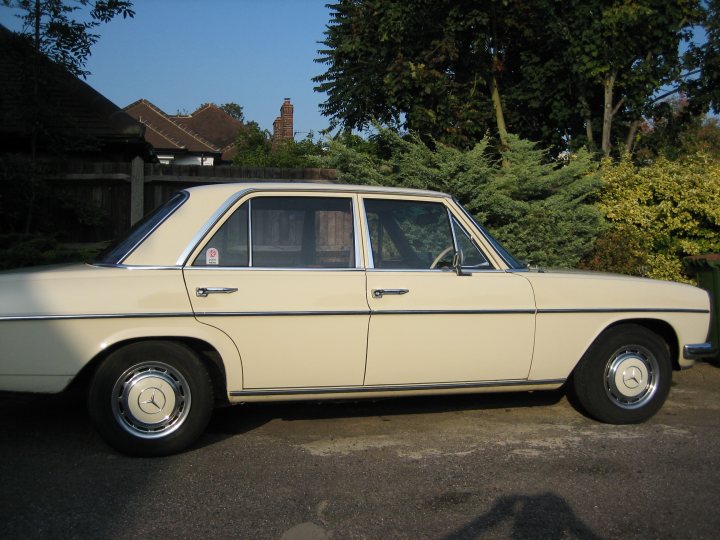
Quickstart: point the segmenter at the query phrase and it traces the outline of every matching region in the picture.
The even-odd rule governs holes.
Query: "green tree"
[[[672,83],[680,84],[688,66],[679,52],[679,44],[690,39],[692,26],[702,19],[703,7],[698,0],[572,0],[562,3],[549,0],[432,1],[428,0],[342,0],[332,6],[332,17],[317,61],[327,67],[325,73],[315,78],[316,89],[329,95],[321,109],[334,125],[362,130],[375,120],[387,126],[412,130],[424,137],[467,148],[491,130],[506,147],[508,131],[559,150],[597,142],[607,155],[618,138],[633,142],[643,116],[654,102],[660,88]]]
[[[37,54],[45,56],[71,73],[78,76],[85,76],[89,73],[83,67],[91,53],[91,49],[100,37],[93,30],[119,15],[124,18],[133,17],[132,1],[126,0],[1,0],[4,6],[18,11],[24,25],[22,33],[30,39]]]
[[[226,112],[230,116],[235,119],[241,122],[245,122],[243,107],[236,103],[232,102],[228,102],[219,106],[219,108]]]
[[[288,140],[273,144],[271,135],[269,131],[261,129],[257,122],[250,121],[240,130],[236,143],[236,154],[233,161],[236,165],[254,167],[274,167],[297,168],[311,167],[316,165],[317,161],[324,151],[324,145],[319,141],[315,141],[313,133],[308,134],[306,138],[300,141]]]

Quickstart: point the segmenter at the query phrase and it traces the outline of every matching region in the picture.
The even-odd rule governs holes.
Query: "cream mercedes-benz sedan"
[[[713,352],[706,340],[710,318],[708,293],[687,285],[596,273],[530,271],[520,264],[450,196],[429,191],[336,185],[262,183],[204,186],[183,190],[148,216],[92,263],[0,272],[0,391],[60,392],[74,381],[87,381],[89,413],[100,434],[115,448],[134,455],[163,455],[184,450],[202,434],[215,405],[255,401],[355,398],[429,394],[556,389],[566,383],[588,415],[610,424],[642,422],[658,411],[669,392],[672,370],[691,366],[694,360]]]

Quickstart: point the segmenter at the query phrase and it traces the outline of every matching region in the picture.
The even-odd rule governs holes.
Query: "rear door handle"
[[[238,288],[218,287],[197,287],[196,290],[196,297],[206,297],[210,294],[227,294],[237,292]]]
[[[409,293],[409,289],[373,289],[371,294],[375,298],[381,298],[385,295],[403,295]]]

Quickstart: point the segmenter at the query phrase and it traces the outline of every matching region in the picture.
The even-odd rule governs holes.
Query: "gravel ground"
[[[178,456],[150,459],[128,458],[109,449],[92,430],[82,404],[65,396],[0,396],[0,538],[231,538],[305,540],[328,538],[429,538],[452,539],[487,538],[720,538],[720,368],[702,363],[688,371],[676,373],[669,400],[657,416],[641,426],[611,426],[597,423],[577,413],[561,392],[442,397],[360,402],[245,405],[217,411],[203,439],[192,449]]]

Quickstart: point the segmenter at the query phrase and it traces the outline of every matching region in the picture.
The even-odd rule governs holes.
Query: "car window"
[[[457,221],[454,217],[451,220],[458,248],[463,252],[463,268],[482,269],[491,267],[490,263],[466,231]]]
[[[364,201],[370,238],[374,267],[384,269],[425,269],[446,268],[451,266],[455,249],[452,232],[447,210],[442,204],[430,202],[368,199]]]
[[[194,266],[245,266],[269,268],[354,268],[355,261],[352,202],[350,198],[314,197],[257,197],[243,204],[221,227],[206,244],[193,262]]]
[[[205,245],[202,250],[193,262],[193,266],[245,267],[249,265],[249,253],[248,248],[249,242],[248,233],[249,229],[248,212],[248,203],[245,203],[232,214]]]

